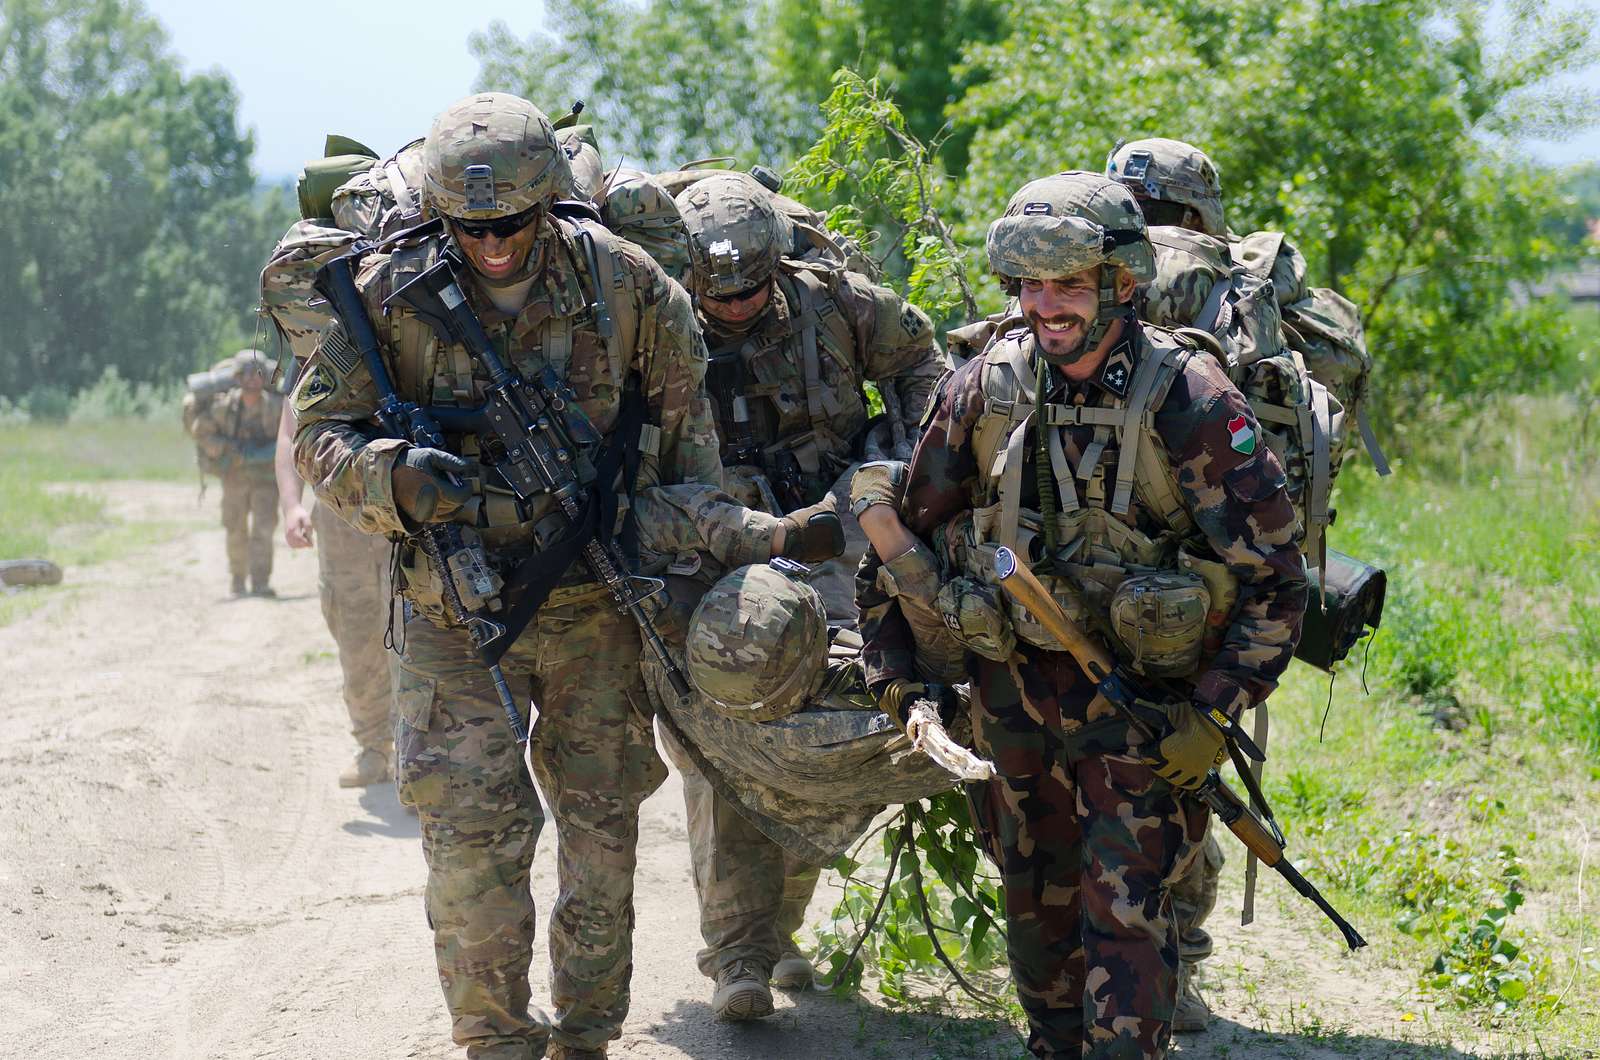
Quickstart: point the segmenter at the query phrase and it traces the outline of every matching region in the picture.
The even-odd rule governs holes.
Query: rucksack
[[[216,399],[234,386],[238,376],[238,368],[234,356],[229,356],[215,363],[210,369],[188,375],[182,405],[182,421],[185,432],[194,439],[198,422],[202,416],[209,412]],[[197,463],[202,474],[221,475],[224,469],[218,459],[207,455],[197,445],[196,450]]]

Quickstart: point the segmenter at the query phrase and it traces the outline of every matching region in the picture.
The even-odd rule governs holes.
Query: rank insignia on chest
[[[1250,455],[1255,451],[1257,442],[1255,430],[1244,415],[1240,414],[1228,420],[1227,425],[1230,435],[1230,447],[1241,454]]]
[[[1126,398],[1131,381],[1133,365],[1133,349],[1131,343],[1123,342],[1109,353],[1099,379],[1100,385],[1105,389],[1120,398]]]

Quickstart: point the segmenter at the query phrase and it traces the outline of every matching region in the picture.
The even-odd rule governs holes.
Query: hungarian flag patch
[[[1250,425],[1246,417],[1241,414],[1230,419],[1227,423],[1227,427],[1230,433],[1230,446],[1236,451],[1242,454],[1249,455],[1255,451],[1257,442],[1255,430]]]

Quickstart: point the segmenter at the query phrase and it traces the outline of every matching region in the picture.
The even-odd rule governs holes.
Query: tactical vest
[[[856,357],[857,342],[854,328],[843,309],[835,286],[843,277],[835,271],[785,259],[775,275],[787,319],[777,322],[771,313],[752,333],[713,351],[718,356],[737,350],[745,365],[747,380],[744,395],[749,404],[756,437],[767,441],[766,453],[773,459],[792,454],[805,478],[808,503],[819,498],[853,461],[869,417],[867,401]],[[724,409],[717,407],[719,436],[731,437]]]
[[[1182,497],[1164,445],[1155,428],[1155,415],[1191,357],[1216,355],[1197,334],[1144,329],[1147,336],[1121,395],[1102,405],[1035,404],[1036,382],[1029,332],[1019,328],[996,338],[985,352],[981,378],[984,408],[975,425],[972,444],[979,471],[971,524],[953,527],[943,539],[947,560],[992,585],[995,550],[1006,545],[1044,569],[1040,577],[1069,616],[1109,634],[1120,655],[1140,672],[1163,677],[1186,677],[1219,648],[1237,598],[1237,582],[1222,563],[1209,558]],[[1023,507],[1023,469],[1032,453],[1037,474],[1040,424],[1047,430],[1048,474],[1056,500],[1053,555],[1047,547],[1044,518],[1040,510]],[[1028,612],[1010,601],[1012,621],[1019,639],[1050,650],[1065,650]],[[1076,467],[1069,465],[1061,429],[1085,426],[1095,431]],[[1135,526],[1135,503],[1165,529],[1152,538]]]
[[[635,275],[614,247],[613,238],[599,223],[551,218],[558,231],[546,252],[558,256],[565,282],[552,296],[551,313],[519,337],[513,336],[521,317],[485,328],[508,362],[527,377],[548,365],[575,390],[578,405],[602,437],[610,436],[621,412],[639,332]],[[396,306],[389,313],[391,340],[386,346],[397,393],[438,410],[448,449],[472,460],[481,460],[487,440],[474,433],[452,430],[447,410],[479,407],[487,376],[462,345],[443,345],[431,327],[404,307]],[[566,525],[557,505],[547,497],[523,501],[483,461],[470,480],[472,525],[462,528],[479,539],[502,574],[559,535]],[[424,553],[408,546],[399,557],[400,585],[418,610],[439,622],[445,618],[441,583]],[[441,244],[436,237],[396,246],[390,253],[388,290],[396,289],[436,262]],[[637,485],[659,482],[660,426],[646,421],[639,431]],[[549,600],[554,604],[595,591],[584,569],[575,566]],[[618,483],[619,527],[629,506],[627,483]],[[573,360],[575,338],[586,347],[580,363]]]

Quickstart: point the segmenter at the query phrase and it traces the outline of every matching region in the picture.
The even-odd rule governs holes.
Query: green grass
[[[1386,481],[1357,466],[1340,479],[1334,546],[1389,570],[1390,594],[1383,625],[1367,658],[1370,695],[1362,694],[1360,647],[1337,680],[1324,740],[1318,738],[1329,690],[1327,676],[1297,664],[1272,700],[1275,725],[1267,788],[1296,835],[1290,852],[1365,931],[1381,955],[1413,970],[1425,995],[1435,1003],[1434,1024],[1538,1054],[1563,1055],[1600,1043],[1600,892],[1593,863],[1600,858],[1600,522],[1600,422],[1589,422],[1578,401],[1512,399],[1432,434],[1412,425],[1412,453]]]
[[[194,477],[193,447],[178,425],[131,419],[79,424],[37,423],[0,425],[0,552],[0,558],[44,557],[68,568],[103,562],[170,536],[175,528],[167,522],[125,521],[110,515],[93,484],[126,478],[180,481]],[[0,597],[0,626],[15,619],[57,590],[31,590]]]

